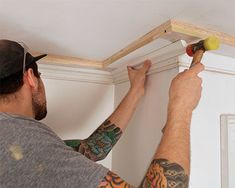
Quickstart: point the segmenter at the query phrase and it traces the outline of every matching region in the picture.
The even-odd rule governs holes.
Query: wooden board
[[[230,35],[222,32],[220,32],[210,29],[203,27],[199,27],[199,26],[184,22],[177,20],[170,20],[171,24],[171,28],[172,32],[177,33],[179,33],[188,36],[199,38],[203,39],[208,37],[209,36],[214,36],[218,38],[221,42],[221,43],[233,46],[235,47],[235,36]],[[182,39],[184,39],[183,37]]]
[[[170,20],[165,23],[157,27],[151,31],[130,44],[126,47],[111,56],[103,61],[104,65],[104,67],[106,67],[114,62],[119,59],[127,55],[137,49],[159,38],[163,38],[169,40],[169,41],[174,42],[178,40],[184,40],[187,42],[191,42],[200,39],[204,39],[208,37],[209,36],[216,36],[221,42],[221,43],[229,45],[235,47],[235,36],[230,35],[225,33],[216,31],[203,27],[198,26],[188,23],[176,20]]]
[[[169,41],[174,42],[180,40],[184,40],[187,42],[191,42],[200,39],[204,39],[211,35],[215,36],[220,39],[221,43],[229,45],[235,47],[235,36],[230,35],[228,34],[192,24],[173,19],[164,23],[131,43],[125,47],[109,57],[103,60],[93,60],[81,58],[73,57],[69,57],[49,54],[47,57],[43,58],[43,62],[46,62],[56,64],[69,64],[81,66],[89,68],[106,69],[109,65],[125,56],[159,38],[167,39]],[[38,54],[40,53],[35,53]]]
[[[122,49],[108,58],[103,61],[104,65],[104,67],[106,67],[110,64],[119,59],[125,56],[139,48],[153,41],[158,38],[163,37],[165,34],[166,33],[170,31],[170,26],[171,28],[170,21],[167,22],[157,27],[151,31],[146,34],[135,41],[131,43],[126,47]]]
[[[41,60],[42,62],[54,64],[76,65],[85,67],[90,68],[103,69],[103,65],[102,61],[91,60],[87,59],[73,57],[69,57],[56,55],[49,54]],[[35,56],[40,55],[40,53],[36,52],[30,52],[31,54]]]

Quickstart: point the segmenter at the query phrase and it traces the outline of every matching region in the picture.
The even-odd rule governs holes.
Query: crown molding
[[[113,84],[113,80],[110,72],[101,70],[99,70],[84,68],[69,66],[54,65],[48,64],[37,64],[39,65],[39,69],[42,73],[42,78],[47,79],[63,80],[70,81],[86,82],[90,83],[105,84],[110,85],[108,84]]]
[[[122,65],[119,64],[114,66],[112,65],[109,66],[116,69],[111,72],[113,77],[113,83],[118,84],[128,81],[128,73],[126,69],[126,66],[140,67],[144,60],[148,59],[152,60],[152,65],[147,75],[149,75],[176,68],[189,68],[192,61],[192,58],[188,56],[185,52],[186,42],[181,40],[176,42],[162,48],[154,51],[148,54],[138,58],[131,60],[128,64]],[[205,67],[205,71],[223,74],[231,75],[235,75],[235,58],[225,56],[209,52],[206,52],[203,57],[202,62]]]
[[[185,49],[186,43],[185,41],[180,40],[176,42],[162,48],[154,51],[148,54],[138,58],[129,61],[129,63],[124,66],[123,65],[119,65],[115,67],[116,69],[112,71],[111,71],[113,78],[113,82],[116,84],[122,83],[128,81],[128,73],[126,67],[127,66],[131,66],[137,68],[141,66],[144,60],[148,59],[152,61],[152,65],[148,73],[148,76],[152,74],[157,73],[178,67],[179,67],[179,56],[185,53]]]
[[[107,70],[99,70],[95,69],[85,68],[74,66],[70,66],[50,64],[39,64],[39,69],[43,74],[43,78],[48,79],[75,81],[92,83],[103,84],[118,84],[129,81],[128,77],[127,66],[131,66],[137,68],[142,65],[144,60],[148,59],[152,61],[152,65],[147,75],[149,75],[172,69],[177,68],[189,68],[192,58],[186,55],[185,52],[186,42],[181,40],[173,43],[162,48],[158,49],[143,56],[128,61],[128,64],[120,64],[110,65]],[[231,75],[235,75],[235,58],[233,58],[216,54],[207,51],[203,57],[202,61],[205,66],[205,70],[207,71],[225,74]]]

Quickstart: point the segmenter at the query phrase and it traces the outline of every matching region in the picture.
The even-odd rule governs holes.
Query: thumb
[[[142,68],[142,71],[145,73],[150,69],[151,65],[151,61],[150,60],[146,60],[146,62],[145,60]]]
[[[127,66],[128,74],[130,76],[136,73],[134,72],[136,71],[133,67],[129,66]]]
[[[205,68],[203,64],[199,63],[196,64],[191,68],[188,70],[193,73],[198,74],[204,70]]]
[[[136,70],[132,67],[130,66],[127,66],[127,68],[128,72],[132,72]]]

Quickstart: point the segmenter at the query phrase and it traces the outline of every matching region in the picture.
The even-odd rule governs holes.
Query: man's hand
[[[138,93],[140,97],[144,95],[145,91],[146,78],[146,74],[150,68],[151,66],[151,62],[150,60],[146,60],[143,65],[142,68],[138,69],[138,70],[133,68],[133,67],[128,66],[127,69],[128,69],[128,73],[131,86],[130,90],[136,93],[137,95]]]
[[[202,85],[202,80],[198,75],[200,72],[204,70],[204,66],[200,63],[198,63],[190,69],[178,74],[172,81],[169,93],[169,103],[168,110],[171,111],[179,111],[179,113],[183,112],[187,112],[191,113],[196,107],[200,99],[201,95],[202,88],[201,83]]]

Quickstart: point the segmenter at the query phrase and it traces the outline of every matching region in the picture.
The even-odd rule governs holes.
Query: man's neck
[[[33,113],[31,109],[26,107],[27,106],[23,104],[18,102],[0,102],[0,112],[6,113],[13,114],[21,115],[29,117],[34,118],[34,117]]]

